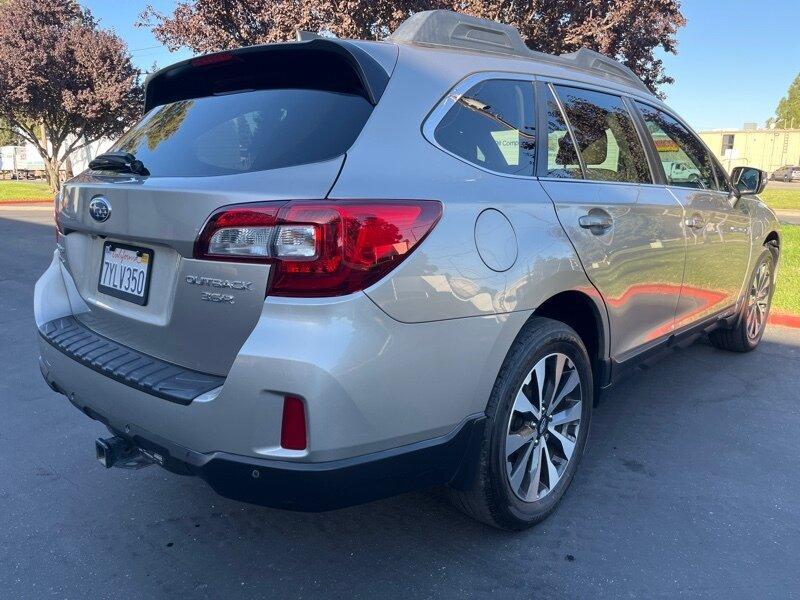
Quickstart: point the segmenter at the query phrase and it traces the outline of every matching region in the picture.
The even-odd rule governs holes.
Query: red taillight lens
[[[191,60],[191,65],[194,67],[199,67],[223,63],[232,61],[235,57],[231,52],[221,52],[219,53],[204,55]]]
[[[376,282],[404,260],[434,227],[442,213],[441,203],[434,201],[299,201],[242,205],[222,209],[213,214],[204,228],[195,247],[195,256],[203,259],[274,263],[268,295],[299,297],[320,297],[344,295],[361,290]]]
[[[286,449],[303,450],[307,448],[306,420],[304,404],[300,398],[292,396],[285,396],[284,401],[281,432],[281,446]]]

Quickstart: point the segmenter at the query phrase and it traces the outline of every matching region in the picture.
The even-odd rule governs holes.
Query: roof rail
[[[305,30],[298,29],[295,33],[296,38],[295,38],[297,42],[304,42],[319,39],[324,39],[324,37],[318,33]]]
[[[387,39],[391,42],[464,49],[527,58],[582,70],[595,75],[630,85],[649,94],[650,90],[634,72],[618,61],[586,48],[581,48],[576,52],[559,55],[552,55],[531,50],[527,47],[517,29],[512,26],[447,10],[432,10],[417,13],[408,18]]]
[[[512,26],[447,10],[431,10],[417,13],[407,19],[388,37],[390,41],[459,48],[513,55],[526,55],[528,51],[517,29]]]

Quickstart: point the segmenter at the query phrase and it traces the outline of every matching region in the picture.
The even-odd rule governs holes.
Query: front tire
[[[765,247],[757,262],[748,284],[746,300],[742,308],[742,312],[735,326],[731,328],[718,329],[709,333],[709,339],[714,346],[721,349],[738,352],[748,352],[754,350],[761,341],[767,322],[774,290],[775,270],[776,259],[774,252],[769,247]]]
[[[455,505],[472,517],[498,528],[516,530],[527,528],[543,520],[553,511],[572,481],[585,447],[591,420],[594,387],[589,357],[582,341],[575,331],[561,322],[535,317],[525,326],[512,346],[498,376],[487,406],[487,421],[475,478],[468,490],[450,490]]]

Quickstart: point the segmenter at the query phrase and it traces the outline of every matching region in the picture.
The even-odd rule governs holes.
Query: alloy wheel
[[[750,289],[746,317],[746,331],[749,339],[754,340],[759,336],[765,324],[768,314],[772,281],[772,277],[771,268],[768,262],[764,262],[758,267]]]
[[[541,500],[551,492],[564,475],[575,450],[582,416],[582,389],[579,374],[570,358],[561,353],[552,353],[539,360],[527,376],[517,393],[508,423],[504,451],[508,482],[517,497],[526,502]]]

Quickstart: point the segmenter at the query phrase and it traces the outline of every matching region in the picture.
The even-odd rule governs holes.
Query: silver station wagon
[[[764,331],[775,281],[781,234],[774,215],[758,198],[767,174],[746,167],[727,174],[691,129],[624,65],[585,49],[562,57],[532,52],[510,26],[443,11],[417,13],[383,42],[342,40],[301,33],[297,42],[243,48],[194,58],[160,70],[147,80],[145,116],[87,171],[66,184],[56,202],[57,250],[34,291],[42,373],[49,385],[87,415],[108,427],[111,437],[96,440],[97,458],[107,467],[137,468],[155,463],[175,473],[199,476],[223,496],[268,506],[307,511],[334,509],[428,486],[446,485],[458,507],[484,522],[510,530],[529,526],[548,516],[567,490],[584,452],[593,409],[602,390],[664,349],[707,334],[716,347],[743,353],[757,347]]]

